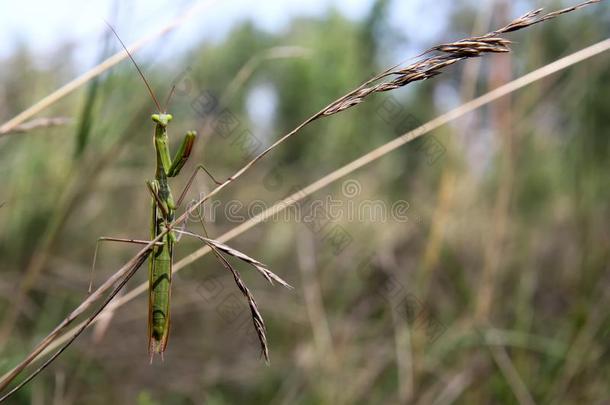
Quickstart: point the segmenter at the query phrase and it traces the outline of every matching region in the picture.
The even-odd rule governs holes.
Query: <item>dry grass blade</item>
[[[601,0],[591,0],[577,5],[540,16],[542,9],[531,11],[499,29],[481,36],[463,39],[455,42],[443,44],[433,47],[419,55],[420,58],[433,53],[440,53],[440,55],[428,56],[403,68],[397,67],[392,68],[375,77],[370,83],[387,78],[393,78],[370,86],[364,85],[337,100],[322,111],[321,116],[327,116],[335,114],[359,104],[367,97],[376,93],[394,90],[413,82],[429,79],[441,73],[442,69],[455,63],[468,58],[479,57],[488,53],[509,53],[511,41],[501,37],[500,35],[529,27],[533,25],[579,9],[591,4],[599,2]]]
[[[274,280],[286,288],[293,289],[293,287],[284,280],[268,269],[266,265],[252,258],[241,252],[218,241],[204,237],[200,235],[186,231],[180,230],[176,230],[176,232],[194,237],[199,239],[211,246],[245,262],[251,265],[261,273],[272,285]]]
[[[37,118],[14,127],[9,131],[0,131],[0,136],[7,135],[13,133],[22,133],[31,131],[36,129],[53,127],[58,126],[69,124],[72,122],[72,119],[67,117],[40,117],[42,118]]]
[[[0,126],[0,134],[14,133],[13,129],[68,95],[85,84],[92,79],[100,75],[129,56],[124,51],[120,51],[104,61],[58,89]],[[214,0],[209,0],[202,2],[197,2],[182,14],[152,34],[146,37],[141,39],[129,47],[131,53],[134,53],[149,43],[157,39],[178,27],[188,19],[214,2]]]
[[[595,3],[598,3],[602,0],[590,0],[579,4],[552,12],[542,16],[539,16],[544,9],[538,9],[527,13],[496,32],[499,33],[505,33],[515,31],[556,17],[576,10]]]
[[[0,402],[4,401],[24,386],[34,378],[58,357],[98,316],[141,266],[147,258],[150,253],[150,249],[146,249],[141,252],[124,266],[124,271],[119,271],[94,293],[91,295],[75,310],[52,332],[34,349],[31,354],[8,374],[0,383],[0,390],[4,389],[11,382],[34,360],[39,353],[43,350],[73,321],[101,297],[107,286],[115,286],[99,308],[82,323],[71,338],[58,350],[16,387],[0,398]]]
[[[224,257],[218,250],[220,249],[209,239],[196,234],[184,231],[180,232],[197,238],[203,241],[212,251],[219,260],[225,269],[231,272],[235,282],[239,289],[247,300],[251,313],[253,323],[261,348],[261,353],[265,359],[265,363],[269,364],[269,356],[268,345],[266,335],[266,329],[263,318],[260,312],[253,296],[241,278],[239,274],[229,262]],[[224,247],[226,246],[216,242]]]
[[[266,329],[263,318],[258,309],[255,299],[241,278],[239,274],[223,257],[223,262],[231,272],[239,289],[246,298],[250,309],[253,322],[261,347],[261,351],[267,364],[269,364],[269,355],[266,334]]]

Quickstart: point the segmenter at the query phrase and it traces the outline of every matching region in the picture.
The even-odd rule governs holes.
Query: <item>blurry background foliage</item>
[[[173,291],[172,333],[165,361],[149,366],[146,353],[146,303],[144,295],[115,313],[106,330],[86,334],[51,367],[17,396],[13,404],[115,404],[336,403],[450,403],[515,403],[531,397],[538,403],[595,403],[607,398],[610,384],[609,158],[610,72],[605,53],[524,89],[406,146],[348,177],[363,186],[355,200],[409,201],[408,222],[331,221],[349,234],[352,242],[337,254],[322,233],[296,221],[261,224],[230,243],[264,262],[297,288],[291,293],[270,286],[244,270],[267,322],[271,353],[270,368],[259,359],[249,320],[242,327],[225,312],[226,301],[236,292],[229,276],[212,257],[204,257],[176,276]],[[0,267],[0,308],[5,314],[26,271],[38,259],[42,266],[2,353],[0,371],[4,373],[85,296],[95,238],[107,235],[147,239],[149,199],[143,180],[153,177],[152,104],[132,65],[125,61],[42,114],[73,117],[73,124],[0,138]],[[275,47],[302,47],[305,51],[289,58],[261,60],[225,106],[239,122],[238,133],[247,129],[264,146],[365,79],[395,62],[392,50],[401,46],[420,51],[434,44],[499,27],[523,10],[541,6],[529,0],[516,11],[509,1],[483,7],[473,1],[446,2],[451,11],[446,31],[432,43],[420,43],[390,28],[387,1],[378,0],[362,20],[351,21],[335,8],[322,17],[297,18],[281,33],[264,32],[254,22],[241,22],[222,41],[198,44],[170,61],[135,55],[161,99],[175,80],[188,80],[192,86],[176,94],[168,110],[175,115],[169,133],[176,144],[187,129],[200,128],[202,117],[192,106],[202,94],[219,99],[243,66]],[[219,196],[219,200],[264,201],[269,204],[402,133],[399,123],[384,119],[379,107],[391,98],[413,122],[421,123],[504,82],[610,35],[609,6],[603,3],[512,35],[514,53],[456,64],[439,77],[395,92],[378,95],[356,108],[318,122],[282,146]],[[0,73],[0,121],[4,122],[76,75],[72,46],[65,45],[43,63],[23,45],[3,61]],[[247,154],[234,139],[210,130],[199,140],[188,167],[203,161],[219,179],[230,175],[247,161]],[[98,285],[137,250],[129,246],[104,246],[95,278]],[[391,293],[417,299],[417,306],[444,329],[434,338]],[[215,237],[235,226],[219,212],[208,230]],[[444,153],[432,162],[422,146],[432,135]],[[311,197],[343,199],[340,181]],[[118,49],[115,38],[103,34],[100,60]],[[184,238],[176,249],[178,259],[201,246]],[[192,195],[209,190],[211,184],[201,176]],[[147,278],[145,268],[128,285],[134,286]],[[566,4],[548,1],[543,4],[550,10]],[[177,191],[185,176],[174,183]]]

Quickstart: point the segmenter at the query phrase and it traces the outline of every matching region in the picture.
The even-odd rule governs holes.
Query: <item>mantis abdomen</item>
[[[164,351],[167,343],[169,333],[170,313],[170,292],[173,242],[169,240],[170,236],[168,234],[164,236],[164,245],[156,248],[154,254],[151,258],[149,264],[150,271],[149,284],[149,316],[150,322],[149,349],[151,353],[160,353]]]
[[[172,267],[174,236],[172,232],[168,232],[161,239],[162,244],[154,248],[149,260],[149,351],[151,355],[164,352],[168,341],[170,318],[170,302]],[[153,240],[166,230],[165,222],[169,219],[165,216],[173,216],[173,209],[164,214],[154,196],[152,200],[151,237]],[[153,188],[155,192],[159,192],[159,183],[155,180]]]

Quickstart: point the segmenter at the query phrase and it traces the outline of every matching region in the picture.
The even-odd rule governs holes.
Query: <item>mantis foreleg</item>
[[[185,197],[193,182],[195,177],[200,170],[204,171],[217,185],[223,184],[216,180],[208,170],[200,163],[195,169],[189,178],[186,185],[180,195],[176,204],[179,207],[182,203]]]

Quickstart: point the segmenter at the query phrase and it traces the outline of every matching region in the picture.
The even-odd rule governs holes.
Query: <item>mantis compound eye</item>
[[[169,122],[174,118],[171,114],[152,114],[151,117],[152,121],[158,124],[163,126],[167,126]]]

